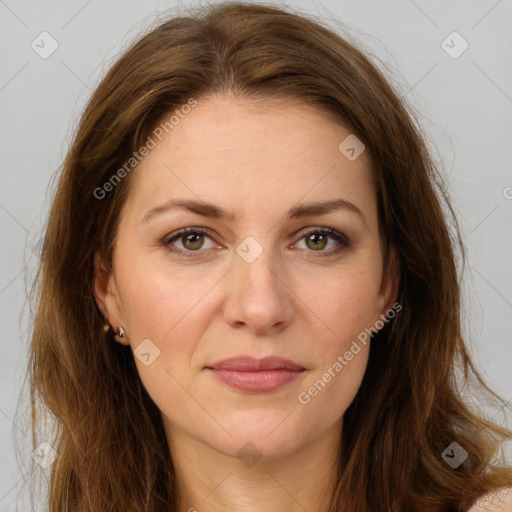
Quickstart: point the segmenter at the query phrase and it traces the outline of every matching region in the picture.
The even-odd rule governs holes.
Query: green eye
[[[343,234],[330,228],[313,228],[301,233],[301,240],[305,240],[306,247],[312,250],[309,252],[319,252],[321,256],[335,254],[350,246],[350,240]],[[323,250],[327,245],[329,239],[335,240],[339,247],[337,249],[326,251]]]
[[[202,228],[195,228],[191,227],[189,228],[185,228],[180,230],[164,241],[164,245],[169,246],[173,245],[175,241],[179,241],[184,249],[181,249],[174,246],[168,248],[173,252],[184,254],[188,256],[195,252],[200,252],[199,250],[203,247],[205,236],[209,238],[208,231]]]
[[[299,234],[299,241],[304,240],[307,248],[308,252],[316,252],[320,256],[327,256],[335,254],[350,246],[350,240],[343,234],[330,228],[310,228]],[[172,234],[162,242],[167,247],[169,251],[189,257],[197,255],[193,253],[202,253],[201,249],[204,249],[205,237],[212,240],[211,234],[211,230],[205,228],[193,227],[186,227]],[[324,250],[328,244],[329,240],[334,240],[338,247],[328,251]],[[182,248],[177,247],[173,244],[177,242],[181,243]],[[214,247],[212,246],[206,248],[206,249]]]

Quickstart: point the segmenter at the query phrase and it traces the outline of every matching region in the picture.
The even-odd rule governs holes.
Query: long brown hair
[[[49,216],[34,293],[35,308],[28,366],[32,403],[33,449],[47,441],[58,455],[49,468],[48,501],[50,512],[177,511],[179,500],[176,477],[158,408],[143,387],[130,350],[115,343],[103,331],[104,321],[93,294],[93,254],[99,250],[109,268],[120,214],[134,172],[125,163],[145,144],[160,119],[194,99],[198,101],[214,93],[228,93],[256,99],[296,98],[345,124],[364,143],[371,158],[386,269],[390,247],[397,248],[401,267],[398,300],[404,309],[376,335],[371,345],[368,367],[359,391],[345,414],[338,471],[330,512],[464,511],[482,494],[511,484],[512,469],[497,459],[502,444],[512,433],[489,420],[462,395],[469,384],[492,400],[499,398],[484,382],[473,365],[462,335],[460,281],[456,265],[457,250],[465,257],[459,229],[442,177],[415,122],[415,114],[375,65],[358,49],[317,20],[285,8],[226,2],[171,18],[152,29],[131,46],[110,69],[93,94],[83,114],[63,166]],[[467,459],[455,469],[441,455],[454,442],[467,453]],[[51,415],[53,429],[43,435],[41,425]],[[111,181],[123,167],[122,179]]]

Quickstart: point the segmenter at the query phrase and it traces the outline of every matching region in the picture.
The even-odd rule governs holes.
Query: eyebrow
[[[237,216],[234,212],[226,210],[213,204],[202,201],[179,199],[173,199],[159,206],[152,208],[145,213],[142,222],[146,222],[155,216],[177,208],[187,210],[190,212],[206,217],[221,220],[232,221],[236,220]],[[362,212],[356,205],[347,200],[341,198],[324,202],[316,202],[308,203],[296,206],[290,209],[287,215],[288,219],[297,219],[309,216],[317,216],[325,214],[341,209],[345,209],[353,212],[359,215],[366,225],[366,221]]]

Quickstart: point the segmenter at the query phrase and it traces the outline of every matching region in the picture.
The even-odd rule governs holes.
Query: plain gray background
[[[507,401],[512,401],[512,274],[509,267],[512,260],[512,73],[510,57],[512,46],[512,4],[511,0],[453,1],[397,0],[296,2],[287,2],[296,9],[319,16],[345,37],[354,38],[381,60],[400,91],[422,116],[421,124],[443,164],[468,251],[468,265],[464,280],[465,324],[467,339],[475,361],[487,381]],[[69,0],[35,1],[0,0],[0,128],[1,132],[0,217],[2,248],[0,271],[0,322],[2,355],[0,359],[0,511],[27,510],[17,497],[22,482],[14,454],[13,433],[22,440],[23,454],[30,459],[31,434],[26,423],[14,418],[26,364],[28,340],[27,289],[38,261],[37,250],[49,204],[50,180],[61,164],[84,103],[118,52],[166,11],[171,15],[198,2]],[[30,45],[44,37],[46,52],[52,41],[40,33],[48,32],[59,45],[53,54],[43,59]]]

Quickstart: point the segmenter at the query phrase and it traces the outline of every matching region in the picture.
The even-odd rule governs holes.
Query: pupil
[[[186,241],[192,244],[192,248],[197,248],[198,238],[199,240],[202,235],[198,234],[190,234],[185,236],[186,240]],[[195,241],[192,239],[196,238],[196,240]],[[194,245],[195,244],[197,245]]]
[[[309,240],[314,243],[315,247],[319,247],[319,245],[322,248],[326,245],[320,245],[323,242],[325,242],[325,235],[313,234],[309,236]],[[315,237],[316,239],[318,237],[320,240],[315,241]]]

